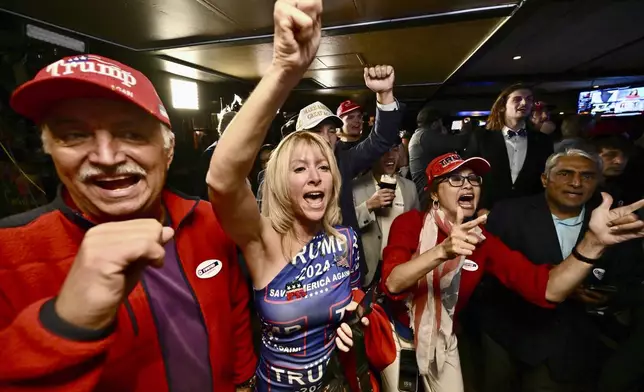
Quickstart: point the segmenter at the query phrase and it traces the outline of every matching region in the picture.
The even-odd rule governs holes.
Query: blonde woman
[[[292,88],[297,84],[316,53],[320,37],[321,0],[276,1],[275,8],[275,51],[272,65],[222,137],[213,155],[207,178],[211,202],[223,228],[242,249],[253,282],[256,306],[262,323],[262,343],[257,373],[257,391],[317,391],[323,388],[324,375],[331,356],[336,347],[346,351],[352,343],[349,334],[339,329],[347,307],[352,301],[353,289],[360,287],[356,237],[352,229],[338,226],[341,218],[338,203],[340,188],[340,174],[330,146],[321,136],[310,132],[296,132],[286,137],[273,152],[268,162],[263,187],[263,204],[261,216],[251,190],[245,184],[245,180],[260,149],[270,123]],[[344,331],[351,331],[344,323]]]

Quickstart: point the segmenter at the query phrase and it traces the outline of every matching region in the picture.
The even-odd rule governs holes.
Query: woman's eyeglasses
[[[450,175],[443,179],[442,182],[447,181],[451,186],[455,187],[459,187],[463,186],[466,180],[473,186],[481,186],[483,181],[482,177],[474,174],[470,174],[466,176],[455,174],[454,175]]]

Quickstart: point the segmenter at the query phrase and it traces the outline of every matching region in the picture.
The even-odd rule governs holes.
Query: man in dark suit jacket
[[[484,177],[484,184],[479,205],[480,210],[491,210],[495,203],[504,199],[532,195],[542,192],[540,176],[543,171],[546,159],[553,151],[553,145],[550,138],[536,130],[531,129],[531,123],[527,119],[531,112],[533,105],[533,96],[531,90],[521,85],[514,85],[502,92],[494,104],[485,130],[476,130],[465,155],[483,157],[491,163],[491,169]]]
[[[485,391],[507,392],[548,390],[561,391],[579,391],[592,380],[600,366],[603,350],[598,338],[599,332],[585,308],[605,305],[608,298],[599,292],[580,287],[572,297],[553,310],[539,308],[528,303],[493,280],[488,280],[479,294],[477,308],[483,332],[483,348],[485,368]],[[598,155],[580,150],[570,150],[550,156],[542,180],[546,193],[499,202],[488,218],[486,228],[511,248],[524,254],[535,264],[558,264],[568,256],[587,228],[592,211],[599,203],[592,199],[601,175],[601,163]],[[627,242],[607,250],[595,266],[586,283],[617,286],[619,290],[638,285],[642,278],[640,265],[642,256],[641,242]]]

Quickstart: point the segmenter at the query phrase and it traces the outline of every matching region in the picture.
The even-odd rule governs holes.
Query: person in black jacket
[[[466,153],[466,149],[470,141],[470,132],[468,127],[462,130],[448,130],[444,124],[444,114],[427,104],[419,113],[417,117],[417,124],[419,128],[414,132],[409,143],[409,166],[412,178],[415,184],[422,210],[426,209],[429,200],[428,193],[425,188],[427,187],[427,177],[425,171],[428,165],[434,158],[450,152],[454,152],[464,156],[473,156]]]
[[[622,135],[605,135],[594,137],[591,141],[592,145],[603,161],[603,175],[604,179],[600,185],[600,189],[611,194],[614,198],[615,206],[620,206],[629,204],[634,200],[638,200],[644,193],[644,188],[642,185],[641,167],[637,167],[629,164],[631,154],[634,149],[632,142]]]
[[[532,195],[542,192],[540,176],[543,171],[545,162],[548,157],[553,151],[553,144],[548,136],[532,128],[531,123],[528,119],[533,107],[534,102],[533,91],[519,83],[508,88],[501,93],[493,105],[485,130],[476,130],[466,155],[483,157],[490,162],[492,169],[484,178],[485,185],[479,206],[480,214],[488,212],[499,200],[510,198]]]
[[[592,309],[595,314],[609,313],[605,308],[621,294],[627,298],[643,279],[641,241],[635,240],[608,249],[596,263],[585,283],[567,300],[554,309],[542,309],[532,305],[491,279],[486,282],[477,299],[476,311],[479,316],[483,337],[485,391],[504,392],[521,392],[546,390],[567,391],[582,391],[584,387],[596,385],[596,375],[604,358],[603,349],[599,339],[599,329],[587,311]],[[551,155],[541,179],[546,193],[499,202],[490,214],[486,228],[514,250],[521,251],[532,263],[557,265],[569,255],[586,230],[592,211],[598,204],[593,197],[601,176],[602,160],[594,153],[576,149]],[[610,286],[617,287],[618,293],[611,297],[600,289]]]

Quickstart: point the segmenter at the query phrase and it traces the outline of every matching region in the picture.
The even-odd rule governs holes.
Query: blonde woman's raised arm
[[[275,3],[274,14],[275,31],[273,63],[254,91],[230,124],[218,144],[213,154],[206,180],[209,187],[210,200],[223,228],[242,249],[251,242],[261,241],[265,223],[260,214],[254,196],[245,182],[265,137],[268,129],[277,112],[310,65],[319,47],[321,28],[322,0],[279,0]]]

